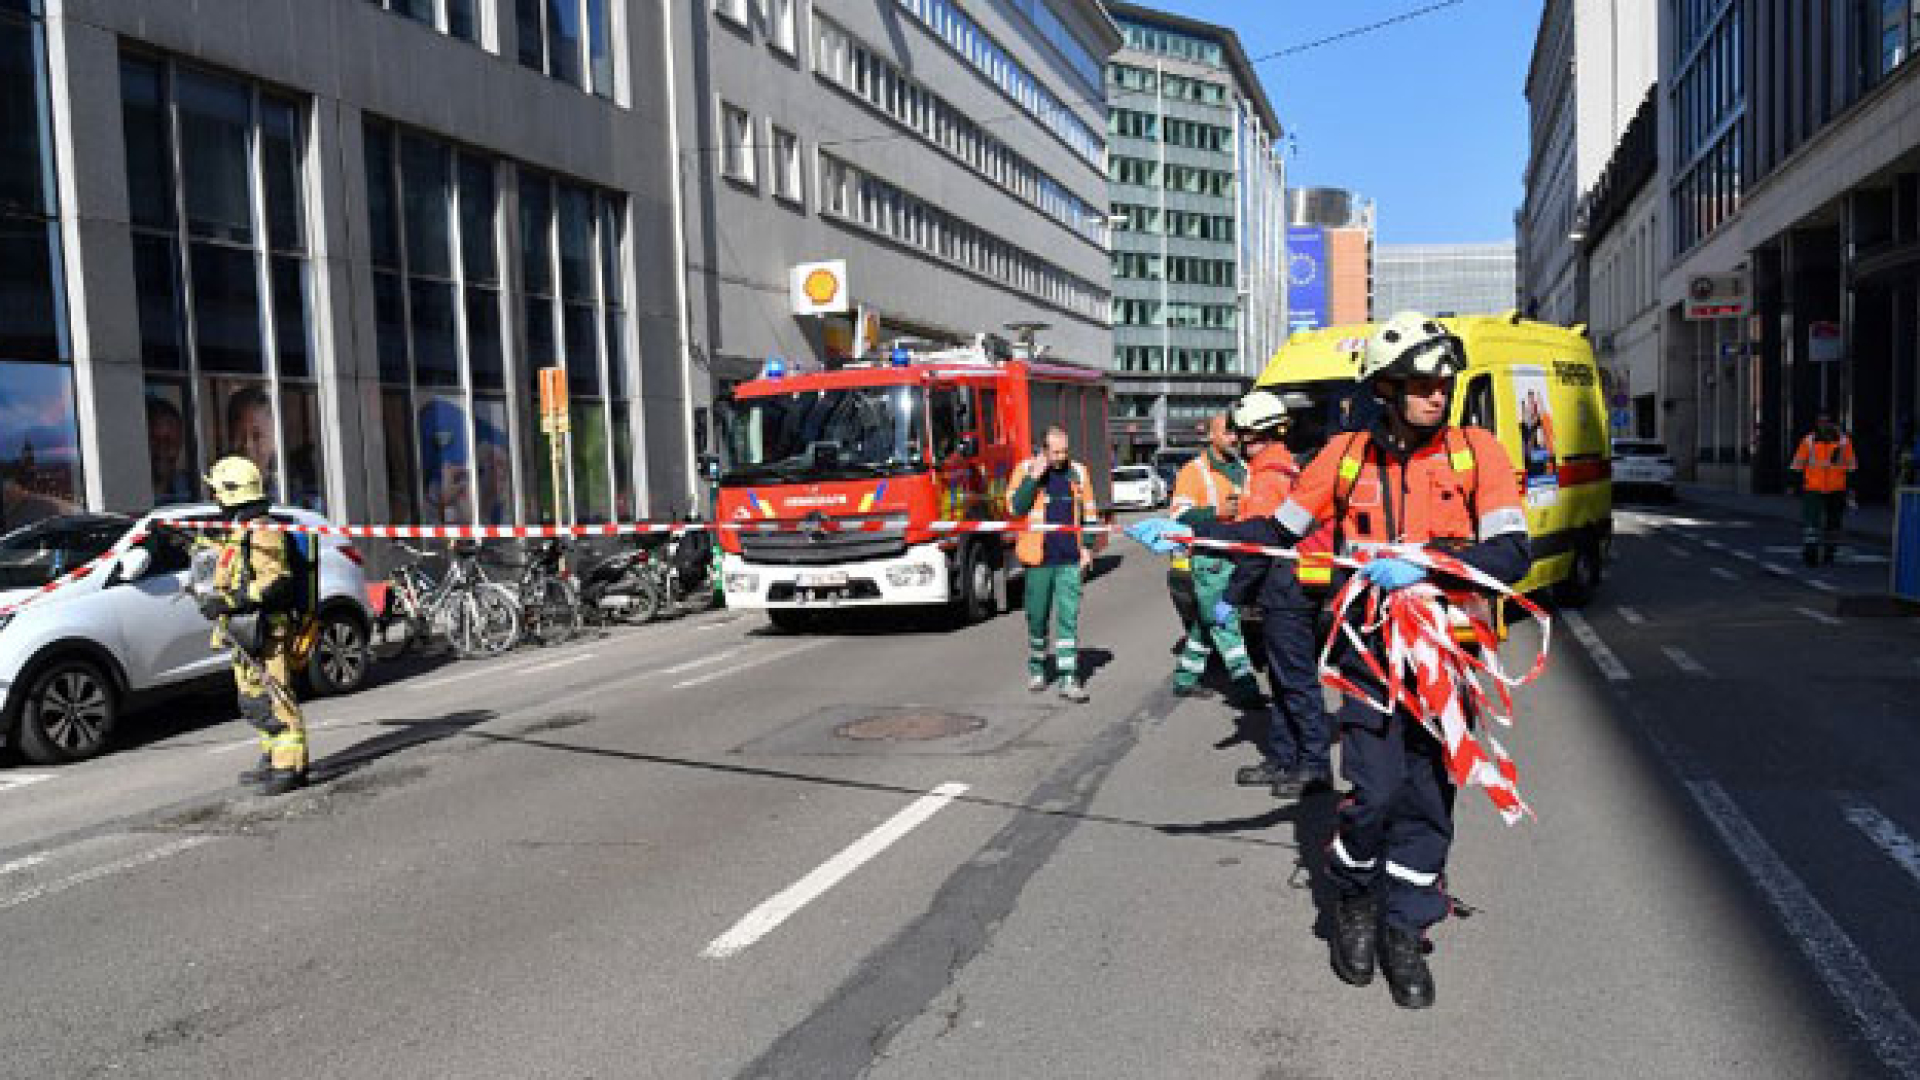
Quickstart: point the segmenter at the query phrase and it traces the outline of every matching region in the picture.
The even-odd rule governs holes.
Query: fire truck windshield
[[[893,386],[810,391],[718,403],[717,413],[728,458],[722,483],[843,479],[890,475],[923,468],[924,391],[911,387]]]

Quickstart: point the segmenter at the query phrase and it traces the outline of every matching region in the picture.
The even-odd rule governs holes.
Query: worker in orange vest
[[[1203,694],[1199,684],[1212,652],[1218,652],[1232,682],[1229,703],[1250,709],[1262,703],[1236,610],[1222,603],[1235,566],[1229,559],[1214,553],[1194,552],[1188,557],[1196,604],[1196,617],[1191,623],[1171,681],[1172,692],[1181,697]],[[1208,429],[1208,447],[1179,471],[1169,509],[1173,519],[1191,528],[1214,521],[1232,521],[1238,516],[1248,470],[1239,453],[1239,440],[1226,413],[1212,417]]]
[[[1426,566],[1395,554],[1408,544],[1441,552],[1509,586],[1526,576],[1532,561],[1527,521],[1514,463],[1490,431],[1446,424],[1456,377],[1467,365],[1464,344],[1437,320],[1410,311],[1392,317],[1367,341],[1357,376],[1381,403],[1382,413],[1369,429],[1335,436],[1298,478],[1286,503],[1270,518],[1230,526],[1232,539],[1276,546],[1294,546],[1322,521],[1334,521],[1341,555],[1367,557],[1358,572],[1383,593],[1410,587],[1428,578]],[[1453,837],[1454,785],[1442,746],[1403,705],[1384,713],[1350,695],[1338,714],[1341,773],[1352,789],[1341,803],[1326,870],[1337,899],[1332,937],[1333,967],[1343,982],[1366,986],[1381,967],[1396,1005],[1424,1009],[1436,1000],[1424,932],[1452,909],[1443,880]],[[1377,700],[1385,693],[1373,666],[1390,663],[1376,638],[1360,625],[1361,645],[1347,644],[1344,634],[1332,657],[1345,678]],[[1179,525],[1170,523],[1134,537],[1154,550],[1183,541]],[[1451,580],[1448,589],[1472,589],[1467,581]]]
[[[1317,669],[1319,598],[1304,591],[1293,559],[1248,557],[1239,560],[1225,596],[1229,605],[1257,604],[1262,614],[1261,627],[1271,686],[1270,727],[1262,764],[1241,768],[1235,776],[1238,784],[1268,786],[1275,797],[1290,801],[1332,791],[1331,749],[1332,723],[1326,711]],[[1237,520],[1241,522],[1269,518],[1286,502],[1301,471],[1286,442],[1289,425],[1287,406],[1277,394],[1257,389],[1242,397],[1233,407],[1231,417],[1250,471]]]
[[[1808,567],[1833,563],[1847,501],[1848,474],[1858,466],[1852,443],[1828,414],[1817,416],[1814,429],[1800,443],[1790,467],[1801,475],[1803,531],[1803,560]]]

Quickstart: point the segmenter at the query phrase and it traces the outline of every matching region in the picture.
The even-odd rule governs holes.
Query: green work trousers
[[[1209,651],[1219,651],[1231,679],[1238,683],[1252,680],[1253,674],[1249,657],[1237,616],[1232,616],[1224,623],[1214,623],[1214,608],[1224,598],[1234,565],[1226,560],[1195,554],[1191,560],[1193,586],[1197,608],[1196,617],[1188,624],[1186,640],[1172,680],[1177,688],[1189,688],[1197,684],[1205,671]]]
[[[1077,628],[1082,591],[1081,570],[1077,564],[1027,567],[1024,576],[1024,604],[1029,636],[1028,671],[1031,676],[1047,678],[1050,643],[1055,676],[1070,681],[1078,681]]]

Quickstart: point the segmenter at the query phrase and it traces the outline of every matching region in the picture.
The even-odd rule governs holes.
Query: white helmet
[[[1230,419],[1233,428],[1242,431],[1271,431],[1282,425],[1287,420],[1287,409],[1281,397],[1266,390],[1253,390],[1236,401],[1231,410]]]
[[[1358,374],[1362,383],[1381,378],[1402,379],[1417,377],[1452,377],[1463,371],[1466,365],[1464,344],[1437,320],[1415,312],[1403,312],[1395,315],[1370,338],[1365,347]]]

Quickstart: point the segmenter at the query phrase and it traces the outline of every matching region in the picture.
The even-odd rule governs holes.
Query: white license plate
[[[846,572],[839,571],[802,573],[797,576],[797,585],[802,588],[842,587],[848,584],[848,576]]]

